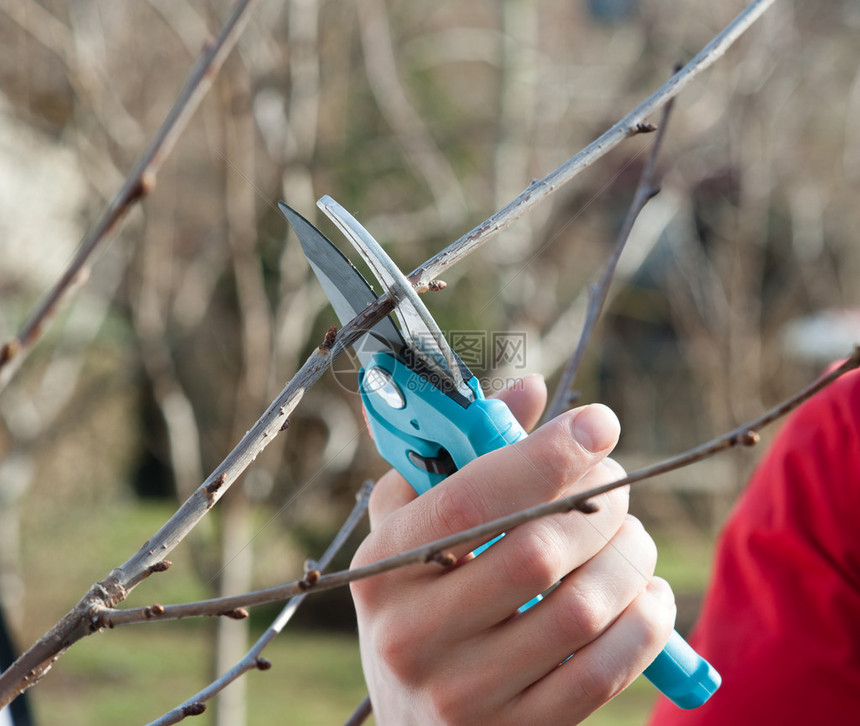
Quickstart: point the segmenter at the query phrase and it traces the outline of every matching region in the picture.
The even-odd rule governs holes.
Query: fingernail
[[[617,442],[620,431],[620,423],[612,410],[601,404],[590,404],[577,410],[573,420],[572,435],[582,448],[589,452],[598,453],[613,447]]]

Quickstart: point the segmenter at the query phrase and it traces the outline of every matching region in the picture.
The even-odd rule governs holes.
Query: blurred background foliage
[[[336,320],[274,202],[283,198],[333,236],[313,202],[329,193],[358,216],[406,272],[477,224],[604,131],[691,57],[744,6],[695,0],[523,0],[415,3],[404,0],[264,0],[148,196],[94,267],[90,281],[56,321],[0,401],[0,595],[20,643],[27,645],[65,613],[90,584],[129,556],[227,454]],[[679,97],[661,161],[662,192],[642,214],[620,265],[608,308],[577,384],[581,401],[605,401],[617,411],[624,427],[618,457],[629,469],[712,438],[788,395],[858,340],[860,138],[853,129],[860,110],[860,8],[854,0],[781,0],[721,61]],[[9,339],[66,262],[169,108],[195,56],[225,15],[229,3],[167,0],[132,3],[1,0],[0,5],[0,338]],[[474,369],[492,389],[525,372],[556,376],[580,333],[587,283],[596,278],[628,206],[650,139],[632,138],[447,275],[448,289],[426,300],[444,331],[486,345]],[[361,482],[385,470],[364,430],[348,360],[305,396],[287,434],[279,436],[174,557],[175,567],[134,592],[132,603],[171,602],[275,584],[298,576],[304,558],[318,556],[345,515]],[[46,723],[146,722],[181,701],[242,654],[248,625],[231,622],[175,624],[98,636],[74,649],[33,693],[35,712]],[[350,605],[346,591],[314,597],[272,652],[273,671],[249,676],[219,705],[218,723],[241,725],[248,695],[248,724],[341,722],[363,695]],[[679,592],[681,630],[690,626],[707,574],[712,538],[755,462],[756,453],[739,452],[642,486],[632,502],[662,546],[661,569]],[[596,717],[593,723],[640,722],[654,693],[641,684]],[[523,356],[505,356],[492,348],[495,333],[523,336]],[[257,612],[250,623],[251,635],[271,613]]]

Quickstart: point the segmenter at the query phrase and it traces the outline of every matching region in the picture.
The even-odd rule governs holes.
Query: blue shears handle
[[[359,387],[372,436],[382,457],[402,474],[420,496],[451,474],[479,456],[525,438],[526,434],[506,405],[500,400],[486,399],[475,376],[465,383],[475,393],[475,400],[464,407],[389,353],[377,352],[359,373]],[[680,708],[693,709],[705,703],[721,684],[720,674],[690,646],[677,632],[673,632],[663,651],[644,672],[645,677]],[[520,609],[526,609],[540,600],[535,598]]]
[[[376,352],[368,365],[359,372],[359,387],[369,427],[381,456],[403,475],[418,494],[423,494],[475,458],[526,437],[525,432],[502,401],[485,397],[475,376],[466,382],[477,398],[468,407],[464,407],[388,353]]]

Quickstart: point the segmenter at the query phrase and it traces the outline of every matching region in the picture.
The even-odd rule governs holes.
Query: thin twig
[[[307,577],[286,584],[236,596],[175,605],[152,607],[106,610],[98,615],[98,626],[113,627],[140,623],[155,619],[166,620],[228,614],[241,607],[249,607],[280,600],[295,594],[328,590],[411,564],[445,561],[444,556],[450,549],[471,541],[488,539],[500,533],[541,517],[578,510],[588,513],[596,511],[588,500],[615,489],[643,481],[685,467],[733,447],[756,445],[760,429],[787,414],[845,373],[860,366],[860,345],[843,364],[760,416],[712,440],[665,460],[633,472],[622,478],[568,497],[534,506],[355,569],[324,575],[309,581]]]
[[[454,264],[510,225],[564,184],[568,182],[626,139],[639,133],[647,118],[676,96],[699,75],[721,57],[736,40],[771,6],[775,0],[754,0],[721,32],[665,84],[602,135],[561,166],[539,181],[534,181],[514,200],[501,210],[447,247],[409,275],[410,280],[417,286],[441,275],[445,269]]]
[[[364,698],[344,724],[344,726],[361,726],[372,713],[372,704],[368,694]]]
[[[550,420],[564,411],[570,406],[570,391],[594,329],[602,313],[618,262],[629,238],[635,223],[645,206],[659,191],[653,180],[656,163],[674,103],[674,99],[670,99],[664,107],[652,149],[642,170],[630,207],[618,234],[612,252],[599,282],[589,287],[588,304],[584,323],[576,349],[566,365],[552,400],[543,417],[543,421]]]
[[[242,659],[237,664],[187,700],[151,723],[147,726],[168,726],[182,721],[195,710],[199,713],[199,708],[234,681],[251,670],[266,670],[269,666],[269,661],[261,658],[263,651],[283,629],[307,597],[307,593],[302,593],[291,598],[269,627]],[[310,564],[308,571],[322,572],[327,568],[366,514],[373,482],[368,480],[358,492],[355,506],[320,559]]]
[[[5,388],[41,336],[48,322],[69,298],[72,288],[87,275],[88,266],[97,251],[104,246],[133,205],[147,195],[155,186],[157,173],[210,87],[222,64],[231,51],[258,0],[238,0],[217,38],[207,45],[190,71],[185,83],[172,107],[148,146],[133,166],[121,188],[108,205],[94,226],[83,239],[75,255],[60,278],[40,302],[14,338],[0,347],[0,393]]]

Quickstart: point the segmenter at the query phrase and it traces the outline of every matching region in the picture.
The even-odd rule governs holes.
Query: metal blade
[[[341,324],[346,324],[378,297],[363,276],[323,233],[300,214],[282,201],[277,204],[296,233],[305,255],[329,300]],[[389,351],[399,354],[405,344],[402,336],[390,317],[386,316],[352,345],[363,367],[373,354],[382,351]]]
[[[316,203],[332,219],[362,256],[386,291],[396,302],[395,313],[398,317],[406,342],[425,364],[449,381],[458,392],[471,401],[475,396],[465,383],[461,369],[462,364],[453,353],[435,321],[404,275],[368,231],[346,210],[329,196],[324,196]]]

